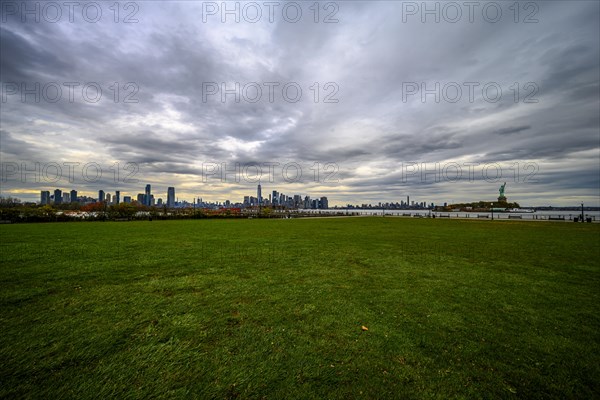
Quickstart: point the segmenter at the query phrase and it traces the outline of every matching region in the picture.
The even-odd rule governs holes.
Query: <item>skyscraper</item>
[[[54,194],[54,204],[58,205],[62,203],[62,191],[59,189],[55,189]]]
[[[167,200],[167,207],[171,208],[175,207],[175,188],[173,187],[168,187]]]
[[[258,204],[261,205],[263,203],[262,198],[262,191],[261,184],[259,183],[257,188],[257,192]]]
[[[115,194],[114,199],[114,203],[118,205],[120,202],[120,191],[116,191]]]
[[[70,199],[71,203],[77,202],[78,200],[77,198],[78,194],[76,190],[71,190],[70,195]]]
[[[103,190],[99,190],[98,195],[98,202],[104,202],[105,200],[105,192]]]
[[[48,191],[41,191],[41,204],[44,205],[50,204],[50,192]]]
[[[145,190],[145,204],[146,206],[150,206],[151,204],[151,185],[149,184],[147,184]]]

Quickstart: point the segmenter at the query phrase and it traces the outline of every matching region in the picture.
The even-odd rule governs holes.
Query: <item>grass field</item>
[[[600,394],[600,224],[405,219],[401,218],[334,218],[290,220],[211,220],[29,224],[0,226],[0,398],[312,398],[316,399],[383,398],[598,398]]]

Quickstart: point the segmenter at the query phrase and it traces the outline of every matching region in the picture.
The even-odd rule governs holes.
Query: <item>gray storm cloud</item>
[[[280,174],[264,186],[289,194],[328,195],[331,204],[398,201],[408,195],[419,201],[435,202],[492,199],[497,195],[497,182],[508,180],[507,196],[525,205],[586,203],[599,206],[600,112],[600,5],[596,2],[530,2],[536,7],[521,5],[518,15],[504,2],[478,2],[472,13],[462,6],[460,19],[445,3],[426,3],[440,14],[423,13],[420,2],[349,2],[321,2],[318,15],[309,3],[299,3],[303,16],[295,23],[296,10],[283,1],[272,13],[262,2],[255,3],[261,11],[260,19],[247,2],[227,2],[231,10],[240,9],[239,23],[233,14],[222,14],[222,2],[133,2],[130,9],[121,3],[118,17],[107,3],[99,3],[101,18],[93,23],[95,6],[83,3],[73,10],[73,22],[64,6],[60,20],[39,2],[8,2],[2,4],[0,80],[2,85],[0,154],[3,165],[95,162],[109,170],[111,165],[137,163],[139,183],[116,181],[111,173],[96,181],[62,179],[56,182],[25,180],[4,170],[1,193],[35,201],[41,190],[59,187],[93,193],[100,189],[138,194],[146,182],[166,193],[166,186],[176,186],[181,199],[201,195],[204,199],[240,201],[242,194],[254,194],[254,180],[203,178],[207,165],[245,166],[272,163],[301,165],[303,182],[288,183]],[[314,165],[337,164],[336,180],[314,179]],[[500,166],[502,177],[490,176],[489,165]],[[461,166],[462,178],[456,180],[456,165]],[[535,179],[523,179],[535,169]]]

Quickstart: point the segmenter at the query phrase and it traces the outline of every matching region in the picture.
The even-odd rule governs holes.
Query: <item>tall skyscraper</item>
[[[77,198],[78,194],[76,190],[71,190],[70,195],[70,199],[71,203],[77,202],[78,200]]]
[[[171,208],[175,207],[175,188],[173,187],[168,187],[167,200],[167,207]]]
[[[55,189],[54,194],[54,204],[58,205],[62,203],[62,191],[59,189]]]
[[[105,192],[103,190],[99,190],[98,195],[98,202],[104,202],[105,200]]]
[[[151,204],[151,185],[149,184],[147,184],[145,188],[145,204],[146,206],[150,206]]]
[[[261,184],[259,183],[257,188],[257,192],[258,204],[261,205],[263,203],[262,198],[262,191]]]
[[[106,200],[107,204],[110,204],[112,199],[112,197],[110,193],[107,193],[106,196]]]
[[[46,205],[50,204],[50,192],[48,191],[41,191],[41,203],[42,205]]]
[[[117,204],[117,206],[120,202],[120,191],[116,191],[115,193],[114,200],[115,204]]]

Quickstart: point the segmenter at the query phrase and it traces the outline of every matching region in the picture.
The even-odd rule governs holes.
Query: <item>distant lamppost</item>
[[[494,204],[492,202],[491,204],[491,220],[494,220],[493,209]]]

